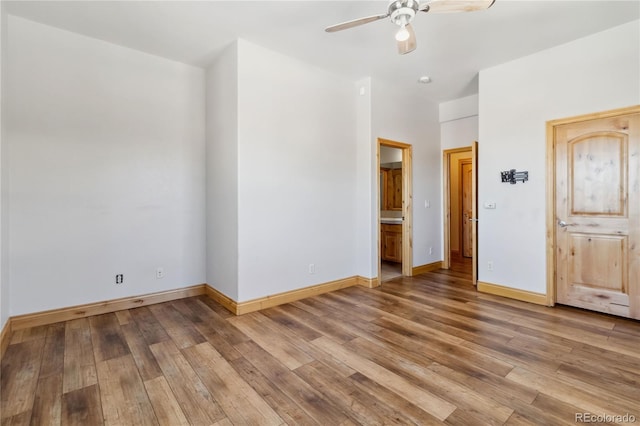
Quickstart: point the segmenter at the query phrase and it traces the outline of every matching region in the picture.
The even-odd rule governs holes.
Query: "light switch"
[[[495,209],[496,207],[496,203],[494,202],[485,202],[484,204],[484,208],[487,209]]]

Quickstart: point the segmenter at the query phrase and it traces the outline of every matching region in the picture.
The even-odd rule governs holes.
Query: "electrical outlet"
[[[123,282],[123,274],[117,274],[116,276],[115,283],[118,284],[122,284]]]
[[[163,267],[158,267],[156,270],[156,277],[157,279],[161,279],[164,278],[165,274]]]
[[[433,254],[433,247],[429,247],[429,255]]]
[[[308,269],[308,273],[311,274],[315,274],[316,270],[315,268],[315,264],[309,264]]]
[[[487,264],[487,270],[489,271],[493,271],[493,267],[494,267],[493,261],[488,261]]]

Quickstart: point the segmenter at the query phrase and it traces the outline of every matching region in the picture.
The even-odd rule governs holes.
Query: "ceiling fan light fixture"
[[[410,36],[410,34],[405,25],[402,25],[398,32],[396,33],[395,38],[397,41],[402,42],[408,40]]]

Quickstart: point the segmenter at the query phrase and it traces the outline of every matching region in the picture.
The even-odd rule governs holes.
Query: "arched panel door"
[[[627,317],[640,318],[640,113],[583,121],[556,126],[555,133],[556,195],[556,301],[560,303]]]

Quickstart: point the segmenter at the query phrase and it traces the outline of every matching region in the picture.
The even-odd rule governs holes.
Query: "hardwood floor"
[[[463,272],[451,269],[391,281],[376,289],[353,287],[236,318],[210,299],[202,296],[14,332],[2,364],[1,391],[2,425],[45,424],[112,425],[154,424],[171,425],[263,425],[442,424],[575,424],[576,413],[634,416],[640,423],[640,322],[569,308],[549,308],[477,293]]]
[[[381,263],[381,275],[382,283],[398,277],[402,277],[402,263],[392,262],[383,260]]]

